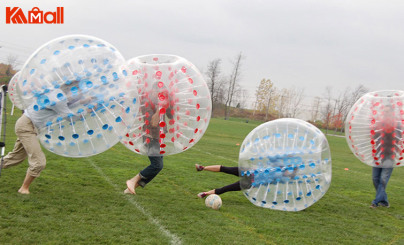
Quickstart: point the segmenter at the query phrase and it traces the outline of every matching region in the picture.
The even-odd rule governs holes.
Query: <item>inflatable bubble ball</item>
[[[198,142],[205,132],[208,126],[211,114],[211,99],[208,87],[202,75],[192,63],[183,58],[172,55],[147,55],[134,58],[128,61],[130,77],[137,85],[139,97],[139,113],[134,124],[126,133],[121,142],[129,149],[139,154],[151,156],[161,156],[174,154],[182,152],[190,148]]]
[[[17,93],[16,87],[19,79],[20,73],[21,72],[17,72],[11,79],[8,85],[8,95],[10,99],[10,100],[13,104],[15,106],[21,110],[23,110],[24,109],[23,104],[21,100],[19,95]]]
[[[84,157],[94,155],[103,152],[119,142],[123,131],[132,125],[138,112],[137,93],[136,87],[128,83],[128,75],[125,65],[125,59],[115,47],[105,41],[95,37],[80,35],[72,35],[57,38],[45,44],[33,53],[23,66],[17,86],[17,93],[24,106],[26,115],[30,118],[38,129],[40,142],[47,150],[60,155],[70,157]]]
[[[371,92],[364,95],[353,105],[347,117],[345,125],[345,132],[347,143],[354,154],[359,160],[368,165],[373,167],[388,168],[399,167],[404,165],[403,155],[404,153],[403,136],[404,110],[403,106],[404,102],[404,91],[390,91],[386,90],[382,91]]]
[[[278,210],[289,211],[300,211],[316,203],[327,191],[331,183],[331,158],[329,146],[325,135],[316,127],[302,120],[288,118],[270,121],[259,126],[249,133],[243,142],[240,150],[239,159],[240,182],[242,190],[245,196],[256,206]]]

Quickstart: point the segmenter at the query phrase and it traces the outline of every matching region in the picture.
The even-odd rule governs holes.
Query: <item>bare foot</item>
[[[30,194],[29,190],[27,189],[20,188],[18,191],[20,194]]]
[[[134,186],[135,188],[135,180],[133,179],[129,179],[131,180],[127,180],[126,185],[127,183],[127,188],[124,192],[124,194],[126,190],[127,191],[132,194],[136,194],[135,190]]]
[[[134,194],[131,192],[130,191],[128,188],[126,188],[123,193],[126,194]]]

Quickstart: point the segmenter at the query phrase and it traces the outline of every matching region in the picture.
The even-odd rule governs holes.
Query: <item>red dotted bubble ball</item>
[[[394,91],[386,90],[382,91],[371,92],[364,95],[354,104],[350,111],[346,120],[345,129],[346,139],[349,146],[356,157],[364,163],[373,167],[387,168],[404,166],[403,156],[404,152],[403,137],[404,109],[403,107],[404,99],[404,91]]]
[[[23,101],[22,103],[21,98],[18,94],[18,92],[16,88],[18,82],[20,78],[20,71],[19,71],[12,77],[8,85],[8,95],[10,99],[14,106],[15,106],[19,109],[23,110],[24,108]]]
[[[128,68],[130,72],[131,82],[136,84],[138,89],[140,110],[134,124],[126,133],[121,142],[131,150],[139,154],[151,156],[171,155],[182,152],[190,148],[198,142],[205,132],[208,126],[211,114],[211,99],[208,87],[202,75],[194,65],[184,58],[173,55],[146,55],[133,58],[128,61]]]

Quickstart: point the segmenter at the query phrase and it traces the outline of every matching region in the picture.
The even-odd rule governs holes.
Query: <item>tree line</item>
[[[225,75],[222,69],[222,59],[218,58],[209,62],[205,74],[208,85],[211,95],[213,116],[219,117],[223,116],[226,120],[231,116],[243,117],[247,119],[253,119],[267,121],[279,118],[303,118],[321,128],[343,131],[345,121],[350,109],[357,100],[363,95],[369,91],[366,87],[360,85],[353,89],[347,87],[342,93],[334,94],[331,87],[326,87],[323,96],[317,96],[308,101],[304,93],[306,89],[297,87],[285,88],[279,88],[269,79],[263,77],[256,89],[253,105],[248,105],[248,101],[251,100],[247,90],[242,87],[239,82],[242,76],[242,66],[245,56],[240,52],[231,62],[231,70]]]

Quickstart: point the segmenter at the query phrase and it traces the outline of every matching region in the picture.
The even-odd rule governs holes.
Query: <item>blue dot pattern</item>
[[[331,182],[331,158],[328,143],[322,132],[312,125],[304,121],[297,119],[280,119],[262,124],[255,129],[247,136],[242,145],[240,151],[239,162],[241,186],[246,197],[255,205],[266,208],[285,211],[300,211],[312,205],[316,202],[325,194],[329,187]]]
[[[49,42],[36,51],[29,59],[21,70],[20,93],[21,100],[26,107],[24,109],[30,110],[38,115],[47,115],[44,123],[38,126],[40,143],[47,149],[59,155],[70,157],[85,157],[101,153],[119,142],[122,138],[122,134],[135,120],[139,107],[138,103],[133,103],[138,97],[136,87],[127,87],[127,72],[122,70],[126,61],[120,53],[108,43],[95,37],[79,35],[71,35],[58,38]],[[55,115],[49,116],[51,112]],[[111,98],[106,102],[106,98]]]

